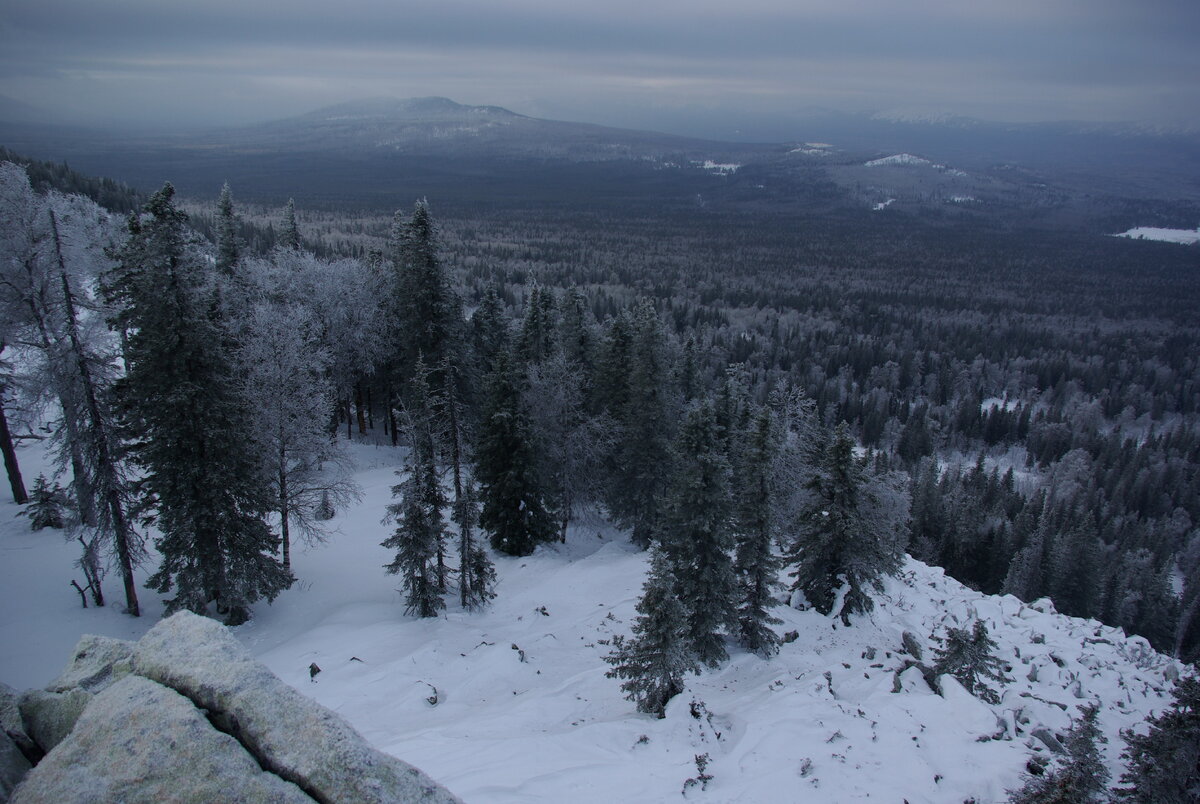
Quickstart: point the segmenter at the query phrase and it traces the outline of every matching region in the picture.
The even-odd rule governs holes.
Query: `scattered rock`
[[[798,639],[798,631],[793,630],[785,633],[782,638],[782,644],[788,644],[794,642]]]
[[[915,659],[921,661],[923,652],[920,643],[915,635],[909,631],[904,631],[902,637],[902,650]]]
[[[286,804],[312,804],[312,799],[296,786],[262,769],[234,738],[215,730],[201,712],[186,698],[145,678],[127,676],[96,696],[69,736],[27,775],[10,802],[55,802],[59,804],[81,804],[100,801],[256,801]]]
[[[1030,732],[1031,736],[1041,742],[1052,752],[1056,754],[1065,754],[1066,750],[1060,740],[1048,729],[1044,727],[1039,727]]]
[[[43,690],[30,690],[21,695],[19,707],[26,733],[43,752],[48,753],[70,733],[76,722],[93,697],[90,693],[78,687],[61,693],[50,692]]]

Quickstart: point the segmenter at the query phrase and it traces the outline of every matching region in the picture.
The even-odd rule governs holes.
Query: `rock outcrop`
[[[0,764],[0,803],[12,789],[11,802],[93,802],[234,801],[351,803],[420,802],[450,804],[459,800],[415,767],[374,749],[340,717],[287,686],[248,654],[224,626],[187,612],[160,621],[137,643],[85,635],[64,672],[45,689],[20,695],[20,719],[11,723],[36,751],[47,752],[14,790],[7,780],[20,778],[30,762],[12,739],[13,766]],[[0,693],[6,733],[14,716]],[[12,754],[0,741],[0,762]]]

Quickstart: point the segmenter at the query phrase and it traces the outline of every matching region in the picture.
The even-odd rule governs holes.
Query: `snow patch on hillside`
[[[1200,226],[1195,230],[1186,230],[1150,227],[1136,227],[1112,236],[1143,240],[1149,240],[1185,244],[1191,244],[1200,242]]]
[[[736,172],[743,165],[732,163],[718,163],[712,160],[706,160],[702,162],[694,161],[693,164],[704,170],[715,173],[719,175],[730,175]]]
[[[868,167],[891,166],[926,166],[934,164],[931,161],[908,153],[902,153],[882,158],[868,161],[864,164]]]

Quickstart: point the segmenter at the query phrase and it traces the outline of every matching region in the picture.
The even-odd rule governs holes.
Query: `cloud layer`
[[[1194,0],[1015,0],[974,3],[939,0],[744,0],[738,3],[691,0],[578,2],[574,0],[458,0],[420,4],[383,0],[344,0],[340,3],[272,0],[171,0],[0,0],[0,94],[88,123],[121,121],[164,126],[244,122],[299,113],[322,105],[365,96],[445,95],[461,102],[503,105],[526,114],[676,130],[727,117],[731,134],[738,121],[785,117],[808,105],[855,111],[905,107],[1008,120],[1084,119],[1200,124],[1200,10]]]

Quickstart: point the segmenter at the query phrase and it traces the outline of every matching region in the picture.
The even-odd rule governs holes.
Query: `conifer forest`
[[[0,442],[12,495],[33,529],[65,533],[78,548],[74,602],[140,615],[147,597],[239,627],[305,579],[293,558],[312,544],[338,545],[331,519],[364,503],[348,446],[366,442],[401,456],[380,532],[391,562],[362,571],[395,576],[398,620],[484,612],[504,594],[496,564],[612,526],[649,567],[628,626],[613,634],[598,664],[635,709],[661,719],[692,678],[725,666],[735,650],[770,660],[797,636],[779,630],[781,608],[811,609],[852,630],[911,556],[970,588],[1114,627],[1185,664],[1200,660],[1200,299],[1197,247],[1103,238],[1073,230],[1023,229],[929,212],[884,217],[856,209],[711,211],[701,206],[640,207],[598,197],[568,210],[413,198],[386,212],[264,198],[255,188],[226,184],[216,197],[181,197],[169,182],[144,192],[7,152],[0,168]],[[1012,801],[1100,801],[1110,788],[1124,801],[1195,801],[1196,681],[1180,680],[1173,704],[1129,739],[1127,776],[1110,781],[1097,753],[1096,706],[1075,715],[1052,765],[1033,766]],[[952,676],[970,696],[998,705],[1010,671],[982,619],[947,628],[926,660],[915,646],[907,654],[929,677]],[[21,466],[18,444],[45,443],[54,469],[35,478]],[[1191,787],[1178,789],[1160,757],[1191,750]],[[710,783],[707,753],[684,792]]]

